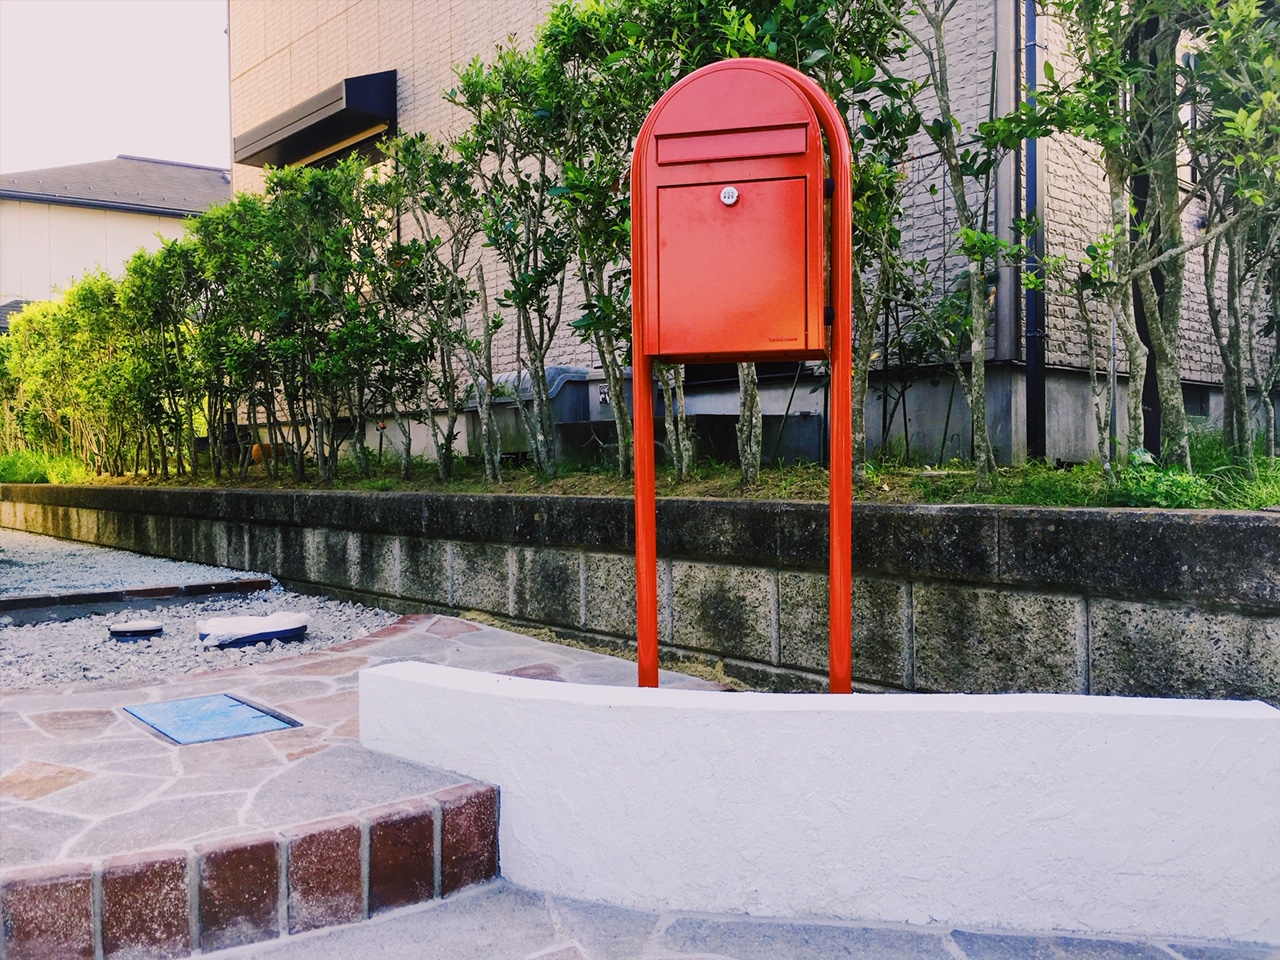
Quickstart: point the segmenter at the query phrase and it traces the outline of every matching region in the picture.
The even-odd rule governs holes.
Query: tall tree
[[[515,392],[534,465],[542,475],[554,475],[559,455],[546,372],[547,362],[563,320],[568,265],[571,254],[569,235],[552,199],[559,180],[556,164],[564,129],[563,116],[552,115],[542,96],[544,63],[531,54],[504,47],[488,66],[477,60],[458,70],[458,85],[447,98],[467,113],[472,126],[464,136],[476,145],[464,154],[475,162],[471,173],[480,186],[483,231],[505,268],[507,285],[498,302],[512,311],[516,320],[516,355],[522,376]],[[523,402],[524,385],[528,386],[530,403]]]

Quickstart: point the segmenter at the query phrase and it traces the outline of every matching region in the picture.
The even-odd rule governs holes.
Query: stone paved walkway
[[[117,689],[66,687],[56,690],[0,691],[0,867],[94,859],[158,847],[187,847],[251,831],[272,830],[427,793],[469,779],[454,773],[426,768],[364,750],[359,744],[357,670],[391,660],[420,660],[463,668],[585,683],[634,685],[635,663],[453,618],[420,615],[407,617],[372,635],[299,657]],[[224,692],[276,710],[303,723],[298,728],[211,743],[177,746],[158,737],[124,712],[124,706]],[[664,672],[662,683],[669,686],[710,687],[704,680]]]
[[[1135,941],[1046,935],[994,934],[931,928],[834,922],[786,921],[724,916],[645,913],[546,896],[501,880],[439,902],[397,911],[368,922],[217,954],[228,959],[253,957],[268,960],[601,960],[835,960],[858,957],[870,960],[1278,960],[1280,951],[1258,947]]]

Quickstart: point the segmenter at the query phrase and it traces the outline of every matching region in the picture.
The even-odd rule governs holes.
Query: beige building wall
[[[442,135],[459,130],[465,118],[442,99],[457,64],[490,57],[500,42],[527,46],[552,0],[229,0],[233,132],[240,133],[347,77],[393,69],[399,71],[398,108],[401,129]],[[1015,37],[1020,0],[959,0],[947,23],[953,106],[968,138],[992,112],[992,93],[998,98],[995,112],[1010,108],[1020,95],[1022,50]],[[1047,254],[1065,256],[1073,275],[1086,247],[1106,228],[1106,190],[1095,147],[1067,136],[1041,141],[1043,214]],[[966,262],[954,254],[955,212],[933,147],[922,134],[914,139],[904,164],[909,181],[907,218],[903,225],[904,254],[929,260],[939,292],[954,287]],[[1199,258],[1191,257],[1188,267],[1183,329],[1183,376],[1191,381],[1220,381],[1219,364],[1207,319]],[[1087,370],[1084,326],[1071,293],[1060,285],[1046,296],[1047,361],[1051,369]],[[1042,56],[1065,74],[1065,41],[1061,29],[1046,15],[1039,22]],[[563,329],[553,361],[595,367],[594,352]],[[991,226],[1004,232],[1023,209],[1023,197],[1012,192],[993,204]],[[508,323],[500,335],[496,359],[501,369],[514,369],[515,323]],[[234,164],[231,181],[235,190],[261,189],[262,170]],[[1002,310],[1021,327],[1022,293],[1015,285],[1002,297]],[[493,295],[506,286],[506,276],[490,254],[485,266]],[[999,349],[1021,354],[1020,328],[1003,348],[989,340],[989,357]],[[913,53],[907,71],[926,76],[923,58]],[[1017,270],[1011,267],[1001,283],[1015,283]],[[1194,211],[1188,212],[1188,237],[1196,228]],[[576,304],[572,282],[565,303]],[[1018,157],[1011,155],[1004,163],[1012,171]],[[983,203],[976,189],[971,201]]]
[[[461,130],[466,117],[442,98],[454,81],[454,65],[491,57],[499,44],[527,47],[553,0],[229,0],[232,134],[244,132],[347,77],[397,69],[397,119],[402,130],[444,136]],[[593,347],[581,343],[567,324],[576,316],[571,305],[581,301],[574,286],[566,289],[566,310],[552,361],[590,367],[598,364]],[[514,319],[502,328],[495,344],[495,362],[501,371],[516,368]],[[258,167],[232,164],[232,191],[261,190],[264,172]],[[484,263],[492,301],[508,284],[502,267],[488,251]]]
[[[239,134],[347,77],[396,69],[399,73],[397,109],[402,130],[442,135],[456,130],[462,119],[442,98],[453,82],[453,65],[490,57],[499,43],[529,44],[539,23],[551,5],[551,0],[229,0],[229,27],[232,131]],[[232,190],[252,190],[262,185],[261,168],[235,164],[232,170]]]
[[[1041,142],[1044,159],[1044,214],[1047,255],[1067,257],[1066,277],[1076,276],[1086,247],[1109,229],[1107,213],[1108,193],[1099,151],[1093,144],[1071,137],[1056,136]],[[1179,342],[1182,379],[1196,383],[1221,384],[1222,364],[1209,319],[1202,250],[1196,250],[1187,255]],[[1050,290],[1047,299],[1047,363],[1058,366],[1087,367],[1085,324],[1071,290],[1060,282]],[[1042,15],[1039,26],[1044,43],[1044,59],[1053,64],[1060,79],[1069,79],[1065,32],[1053,19]],[[1183,217],[1184,240],[1191,241],[1204,233],[1204,203],[1191,202]],[[1109,329],[1103,327],[1099,358],[1109,357]],[[1220,298],[1225,296],[1225,270],[1220,268],[1214,284]],[[1119,370],[1129,372],[1122,341],[1118,346]],[[1270,350],[1266,344],[1258,343],[1261,363],[1270,359]],[[1189,166],[1184,168],[1183,187],[1188,193],[1192,188]]]
[[[938,152],[923,131],[912,138],[905,164],[907,180],[902,238],[904,255],[910,259],[926,258],[938,294],[955,289],[968,262],[956,252],[958,225],[954,202]],[[949,91],[952,109],[962,125],[959,139],[963,143],[977,137],[978,126],[992,114],[993,59],[1011,56],[1014,52],[997,50],[996,18],[1015,15],[1015,0],[960,0],[947,20],[945,39],[949,64]],[[908,53],[903,70],[910,76],[927,79],[929,75],[926,59],[917,49]],[[932,88],[921,93],[922,108],[926,116],[936,115],[937,104]],[[966,194],[971,207],[980,212],[983,204],[982,191],[974,182]],[[922,39],[933,42],[928,25],[919,14],[910,23]]]
[[[48,299],[75,279],[99,267],[118,278],[129,258],[141,247],[154,252],[164,239],[177,239],[185,234],[183,219],[30,201],[0,200],[0,303],[15,299],[35,300]]]

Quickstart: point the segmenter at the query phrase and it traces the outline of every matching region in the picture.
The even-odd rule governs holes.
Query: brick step
[[[465,783],[416,798],[270,832],[262,832],[180,850],[155,850],[89,862],[30,866],[7,872],[0,882],[5,960],[86,960],[136,957],[175,958],[268,940],[329,926],[353,923],[385,911],[442,897],[498,876],[498,790],[489,784]]]

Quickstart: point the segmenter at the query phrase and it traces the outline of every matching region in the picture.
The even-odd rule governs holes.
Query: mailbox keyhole
[[[732,186],[725,186],[720,193],[721,202],[726,206],[733,206],[739,200],[739,193],[736,187]]]

